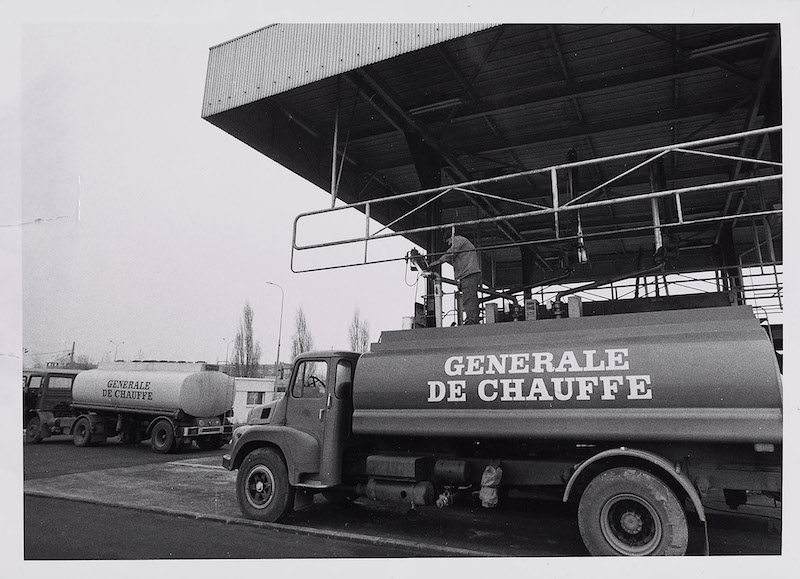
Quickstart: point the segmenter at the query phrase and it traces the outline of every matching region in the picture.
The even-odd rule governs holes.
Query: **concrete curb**
[[[103,500],[65,493],[31,490],[26,490],[22,493],[26,496],[64,500],[121,508],[143,512],[175,516],[200,520],[207,520],[234,525],[248,526],[287,533],[349,541],[381,547],[396,547],[428,553],[432,555],[466,557],[499,557],[503,555],[474,550],[396,539],[336,531],[255,521],[247,519],[172,509],[167,507],[147,506]]]

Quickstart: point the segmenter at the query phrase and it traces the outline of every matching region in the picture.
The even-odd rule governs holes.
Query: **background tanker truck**
[[[223,467],[238,471],[236,486],[239,505],[245,517],[276,522],[320,492],[332,502],[364,496],[377,500],[444,507],[476,492],[485,506],[493,505],[511,490],[547,494],[576,503],[579,529],[589,553],[600,555],[683,555],[687,550],[690,528],[705,529],[707,493],[722,490],[730,507],[741,505],[755,491],[780,501],[782,456],[782,384],[771,342],[747,306],[713,308],[384,332],[368,354],[333,351],[301,354],[295,361],[286,396],[234,432],[232,449],[223,458]]]
[[[42,404],[35,408],[28,423],[27,438],[33,443],[50,434],[72,434],[75,446],[87,446],[104,442],[107,438],[119,435],[123,444],[134,444],[149,438],[154,452],[167,453],[195,440],[200,448],[217,449],[230,439],[232,427],[225,416],[233,405],[235,390],[233,378],[203,363],[169,362],[114,362],[93,370],[82,371],[75,375],[69,398],[61,402],[62,412],[47,411],[46,392],[41,392]]]

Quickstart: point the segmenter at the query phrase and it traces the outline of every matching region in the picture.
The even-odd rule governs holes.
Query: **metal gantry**
[[[739,271],[753,264],[742,261],[746,254],[755,253],[757,265],[769,267],[773,282],[768,291],[764,286],[763,275],[757,283],[753,276],[747,276],[749,287],[737,288],[751,300],[769,291],[778,308],[782,310],[782,289],[774,242],[780,235],[773,233],[769,218],[782,215],[782,205],[766,207],[761,196],[761,187],[781,187],[782,163],[760,158],[764,148],[757,148],[754,157],[745,156],[743,143],[752,138],[781,132],[782,126],[776,126],[551,166],[384,197],[300,214],[294,221],[291,264],[293,272],[315,271],[403,260],[405,255],[386,256],[370,259],[368,248],[371,243],[387,238],[417,236],[453,227],[492,225],[498,227],[534,217],[550,219],[550,235],[515,242],[501,239],[499,243],[480,246],[481,251],[527,246],[535,249],[536,245],[578,241],[580,245],[593,238],[621,238],[627,234],[651,232],[653,246],[658,250],[663,244],[663,232],[689,226],[734,224],[741,220],[752,223],[753,248],[737,256]],[[727,179],[659,190],[651,184],[649,190],[626,191],[613,197],[598,198],[598,193],[638,171],[649,170],[667,155],[694,156],[735,163],[737,168]],[[455,194],[497,202],[514,209],[501,215],[471,216],[445,223],[435,223],[425,220],[423,225],[413,225],[412,216]],[[650,223],[606,223],[588,230],[563,228],[565,216],[604,207],[624,207],[650,201]],[[361,210],[364,220],[363,235],[344,233],[341,237],[312,243],[299,243],[298,236],[307,220],[314,219],[314,229],[320,231],[319,220],[349,209]],[[560,187],[560,182],[572,171],[581,167],[606,166],[620,162],[634,164],[621,170],[614,176],[580,191],[570,191],[569,200]],[[550,204],[500,195],[487,189],[509,184],[516,179],[528,179],[535,175],[550,177]],[[711,213],[695,212],[685,201],[691,194],[692,201],[724,192],[751,190],[757,190],[761,203],[754,206],[741,204]],[[296,254],[337,246],[351,246],[363,244],[363,257],[344,263],[331,263],[329,259],[321,266],[297,267]],[[400,200],[411,202],[414,206],[371,231],[371,217],[381,213],[376,207]],[[674,200],[675,215],[669,220],[662,219],[657,202],[660,198]],[[736,156],[715,152],[726,146],[738,145]],[[752,167],[748,177],[738,178],[742,164]],[[667,282],[665,274],[661,279],[665,292],[677,281]],[[763,238],[759,236],[756,222],[764,226]],[[593,175],[608,174],[608,170],[594,171]],[[708,269],[721,269],[709,264]]]

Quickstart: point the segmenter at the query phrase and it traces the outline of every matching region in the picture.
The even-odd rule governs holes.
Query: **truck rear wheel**
[[[165,454],[171,452],[175,446],[175,433],[172,425],[167,419],[160,419],[154,426],[151,433],[151,446],[152,450],[158,453]]]
[[[43,440],[42,427],[40,418],[37,416],[33,416],[28,421],[26,427],[25,439],[27,443],[37,444]]]
[[[680,502],[670,488],[656,477],[640,469],[628,467],[619,467],[604,472],[591,481],[581,497],[578,512],[579,529],[586,547],[592,555],[685,555],[688,543],[688,528],[685,513]]]
[[[247,455],[238,471],[237,478],[237,498],[242,512],[247,518],[267,522],[277,522],[287,515],[293,508],[295,490],[289,483],[287,467],[282,457],[275,450],[268,448],[259,448]]]
[[[88,419],[84,417],[77,419],[74,425],[72,431],[74,446],[81,447],[89,446],[91,439],[91,426]]]

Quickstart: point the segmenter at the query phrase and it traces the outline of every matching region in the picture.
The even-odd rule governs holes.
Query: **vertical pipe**
[[[370,208],[371,204],[367,203],[365,206],[365,222],[364,259],[365,265],[368,260],[368,241],[370,233]]]
[[[658,251],[663,245],[663,240],[662,236],[660,214],[658,204],[658,200],[652,197],[651,202],[651,207],[653,218],[654,227],[655,243],[655,250]]]
[[[680,193],[676,193],[675,196],[676,204],[678,219],[678,223],[682,223],[684,222],[682,206]]]
[[[651,198],[651,210],[653,218],[655,243],[655,251],[657,252],[662,248],[663,244],[662,232],[660,227],[661,223],[658,202],[657,198]],[[657,165],[653,164],[649,164],[649,176],[651,192],[656,192],[662,190],[661,182],[657,173]]]
[[[339,119],[339,107],[340,79],[337,82],[337,97],[335,105],[334,130],[332,148],[331,186],[331,209],[335,206],[338,192],[337,189],[337,157],[338,141]]]
[[[558,191],[557,176],[556,169],[552,167],[551,172],[551,183],[553,202],[554,216],[555,238],[558,239],[560,238],[559,227],[559,215],[558,211],[559,207]]]
[[[442,286],[441,277],[437,275],[434,275],[434,300],[436,323],[436,327],[442,327]]]

